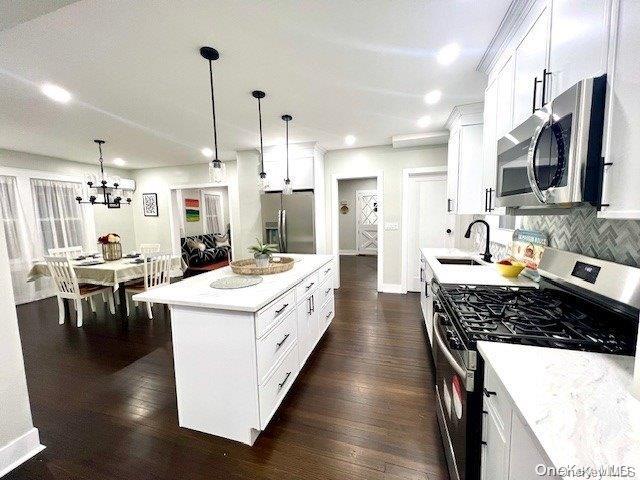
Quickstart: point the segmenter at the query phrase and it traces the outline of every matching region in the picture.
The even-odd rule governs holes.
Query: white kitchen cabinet
[[[509,452],[509,480],[538,480],[542,478],[554,480],[561,480],[560,477],[553,475],[546,475],[543,477],[537,472],[542,471],[540,466],[552,466],[541,452],[537,442],[528,428],[523,422],[517,412],[514,412],[512,416],[510,445]]]
[[[509,477],[509,443],[504,430],[500,428],[499,421],[493,412],[485,409],[483,415],[483,440],[481,456],[481,480],[507,480]]]
[[[455,212],[457,207],[458,199],[458,164],[460,147],[459,136],[459,131],[457,130],[452,130],[449,138],[447,155],[448,153],[447,166],[447,212]]]
[[[515,58],[515,75],[513,109],[513,122],[515,126],[523,122],[532,114],[534,105],[540,109],[542,102],[542,87],[543,73],[547,65],[548,37],[549,19],[548,8],[544,8],[541,14],[537,17],[516,49]],[[534,94],[534,84],[535,86],[535,97]]]
[[[514,127],[514,92],[515,70],[515,57],[513,54],[503,66],[498,74],[496,80],[497,84],[496,125],[496,138],[499,139],[511,131]]]
[[[293,190],[306,190],[314,188],[314,173],[313,165],[314,159],[312,155],[311,157],[301,157],[294,159],[290,159],[289,174]]]
[[[551,12],[551,29],[549,55],[550,84],[547,90],[547,102],[585,78],[600,76],[606,71],[606,61],[608,41],[608,23],[611,0],[553,0]]]
[[[266,191],[281,191],[283,188],[286,172],[283,168],[283,163],[277,158],[265,159],[264,164],[264,170],[267,175],[269,185]]]
[[[482,103],[455,107],[447,123],[450,133],[448,148],[447,188],[447,211],[456,214],[466,214],[483,213],[484,205],[482,201],[482,128]]]
[[[512,404],[510,397],[490,365],[485,363],[485,381],[483,399],[482,445],[481,464],[481,480],[532,480],[541,478],[536,471],[537,465],[553,466],[542,452],[538,442],[531,431],[522,421],[516,406]],[[543,477],[554,480],[560,478],[551,475]]]
[[[603,192],[603,203],[608,205],[599,212],[599,217],[616,219],[621,218],[640,219],[640,162],[637,157],[640,147],[640,110],[638,96],[640,89],[640,63],[637,58],[640,47],[640,3],[636,0],[617,0],[614,4],[612,19],[613,31],[611,36],[613,40],[609,50],[606,135],[605,140],[605,160],[613,164],[605,169]]]

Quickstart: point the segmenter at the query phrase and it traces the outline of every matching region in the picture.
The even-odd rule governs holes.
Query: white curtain
[[[222,214],[222,204],[220,195],[210,194],[204,194],[204,199],[205,233],[209,233],[224,234],[225,232],[223,215]]]
[[[95,223],[91,208],[101,208],[101,206],[80,206],[75,198],[79,196],[86,198],[88,196],[80,183],[65,182],[40,179],[31,179],[31,183],[36,219],[36,224],[41,242],[41,255],[47,255],[48,249],[82,245],[85,252],[96,250]]]
[[[20,196],[16,178],[11,176],[0,176],[0,207],[8,252],[14,295],[17,304],[26,303],[53,295],[53,285],[48,277],[31,282],[27,282],[28,275],[32,265],[39,243],[29,228],[25,213],[24,204]]]

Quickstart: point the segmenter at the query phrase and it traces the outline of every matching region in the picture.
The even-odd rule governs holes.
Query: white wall
[[[330,151],[325,154],[325,188],[326,196],[325,203],[327,212],[331,213],[331,175],[336,174],[345,175],[374,173],[379,171],[383,171],[383,222],[398,222],[400,230],[384,232],[384,256],[383,260],[384,270],[383,284],[397,285],[399,291],[401,282],[401,271],[402,187],[402,168],[446,165],[447,145],[437,145],[435,146],[395,149],[390,146],[384,146]],[[327,228],[326,237],[327,245],[331,245],[332,232],[331,215],[327,219]]]
[[[76,177],[78,181],[84,182],[84,174],[100,172],[97,160],[95,164],[86,164],[57,158],[10,150],[0,149],[0,166],[56,173]],[[109,209],[104,206],[96,205],[94,209],[96,232],[97,236],[112,232],[117,233],[121,236],[124,252],[135,248],[135,238],[133,216],[133,210],[135,206],[124,206],[119,209]],[[112,168],[105,168],[107,175],[116,175],[122,178],[132,178],[133,174],[131,170]]]
[[[338,180],[338,200],[340,204],[345,200],[349,209],[346,214],[339,213],[339,247],[341,251],[348,251],[352,252],[357,249],[356,242],[356,190],[375,190],[377,187],[377,182],[375,178],[367,178],[363,179]]]
[[[262,238],[262,225],[260,195],[258,188],[258,176],[260,169],[259,158],[259,154],[257,150],[237,151],[237,160],[238,206],[236,207],[239,212],[241,227],[236,242],[238,246],[234,255],[234,259],[250,258],[251,254],[248,250],[249,246],[255,244],[256,238]]]
[[[3,293],[0,297],[0,477],[13,466],[25,460],[40,450],[38,431],[33,426],[28,394],[20,339],[11,281],[8,258],[5,240],[4,229],[0,229],[0,288]]]

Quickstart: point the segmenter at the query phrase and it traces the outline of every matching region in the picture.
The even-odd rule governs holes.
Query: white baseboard
[[[383,284],[382,287],[382,292],[387,293],[392,293],[399,294],[403,293],[402,290],[402,286],[399,284]]]
[[[5,475],[46,448],[41,445],[39,439],[39,433],[37,428],[32,428],[26,433],[4,446],[0,448],[0,477]]]
[[[357,251],[355,250],[339,250],[339,255],[351,256],[355,256],[357,255]]]

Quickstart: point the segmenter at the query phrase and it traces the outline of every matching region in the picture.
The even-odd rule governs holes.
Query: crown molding
[[[498,59],[508,46],[515,33],[516,33],[531,10],[540,0],[512,0],[498,28],[478,64],[476,70],[488,75]]]
[[[445,128],[448,130],[451,130],[454,124],[465,115],[478,115],[482,116],[484,106],[484,102],[478,102],[469,104],[455,106],[452,110],[445,124]]]

